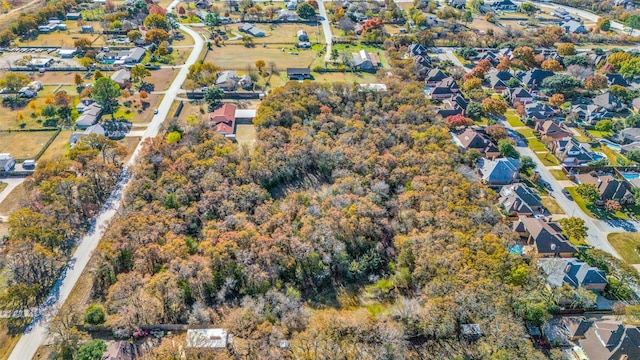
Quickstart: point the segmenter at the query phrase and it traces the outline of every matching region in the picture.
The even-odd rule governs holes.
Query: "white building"
[[[11,155],[12,154],[6,153],[0,153],[0,171],[10,171],[15,165],[15,161]]]

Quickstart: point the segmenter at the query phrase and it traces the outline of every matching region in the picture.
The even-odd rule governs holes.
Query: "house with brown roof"
[[[471,128],[467,128],[464,132],[453,136],[454,141],[457,145],[465,150],[469,150],[473,149],[476,150],[488,158],[495,158],[500,156],[500,153],[496,145],[490,140],[486,134]]]
[[[513,230],[518,233],[524,239],[528,245],[533,245],[540,256],[545,257],[573,257],[578,251],[573,247],[562,233],[561,227],[556,222],[548,222],[542,219],[526,217],[519,217],[521,218],[513,223]]]
[[[431,69],[425,78],[425,82],[427,87],[431,87],[435,86],[441,81],[448,77],[448,75],[447,75],[439,69]]]
[[[582,316],[563,317],[562,322],[571,340],[576,341],[579,345],[587,359],[616,360],[625,360],[640,359],[640,330],[637,325],[628,325],[614,315],[586,315]]]
[[[224,104],[209,115],[210,126],[214,127],[217,132],[223,135],[228,138],[235,140],[236,122],[235,123],[236,106],[232,104]]]
[[[451,77],[447,77],[441,81],[436,84],[433,88],[428,88],[424,91],[428,98],[432,99],[441,100],[449,99],[456,95],[460,90],[459,86],[455,80]]]
[[[550,120],[540,121],[536,123],[536,130],[540,133],[541,137],[546,137],[555,140],[568,138],[572,136],[569,130],[561,123]]]
[[[635,201],[631,186],[628,182],[616,178],[610,174],[599,174],[594,171],[588,173],[576,175],[576,179],[582,184],[594,184],[600,193],[600,199],[595,203],[598,205],[603,205],[606,201],[611,200],[617,201],[624,206],[630,206],[635,204]]]

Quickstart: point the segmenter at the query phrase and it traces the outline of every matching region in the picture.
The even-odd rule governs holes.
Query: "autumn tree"
[[[91,47],[93,41],[89,38],[83,37],[74,41],[74,46],[78,48],[82,51],[86,51],[89,47]]]
[[[521,61],[525,66],[530,67],[536,67],[535,55],[534,51],[531,47],[527,46],[521,46],[523,47],[518,47],[513,50],[513,56],[517,59]]]
[[[605,203],[605,209],[610,212],[617,212],[622,210],[622,207],[619,201],[613,200],[607,200]]]
[[[255,63],[256,68],[260,74],[262,74],[264,69],[266,66],[266,64],[264,60],[257,60]]]
[[[144,21],[144,25],[148,28],[153,29],[159,29],[167,31],[169,31],[171,28],[168,22],[163,15],[158,14],[154,14],[152,13],[146,17]]]
[[[565,101],[564,96],[563,94],[554,94],[549,98],[549,102],[551,105],[558,106],[562,105]]]
[[[76,86],[76,87],[80,87],[83,85],[84,81],[84,80],[81,74],[77,73],[75,73],[74,78],[74,82]]]
[[[464,82],[461,87],[462,90],[466,92],[477,89],[482,89],[482,83],[480,79],[476,77],[472,77]]]
[[[142,38],[142,34],[139,30],[135,29],[131,30],[127,33],[127,36],[130,41],[134,43]]]
[[[596,186],[588,183],[584,183],[577,186],[576,191],[583,199],[589,203],[594,203],[600,199],[600,193]]]
[[[508,56],[503,56],[500,60],[499,64],[496,67],[497,70],[502,71],[508,71],[510,68],[510,60]]]
[[[550,59],[542,62],[541,67],[542,69],[555,72],[558,72],[563,70],[563,69],[562,65],[556,60]]]
[[[504,115],[507,109],[507,105],[504,101],[492,98],[488,98],[482,101],[482,111],[487,114],[494,116],[500,116]]]
[[[564,56],[571,56],[576,54],[575,47],[573,44],[569,43],[563,43],[558,45],[557,50],[559,55]]]
[[[157,28],[155,28],[146,32],[145,37],[145,41],[148,42],[156,44],[160,44],[160,43],[168,40],[169,38],[169,34],[165,30]]]
[[[562,228],[563,232],[567,238],[573,242],[578,243],[583,243],[587,235],[587,228],[583,219],[575,217],[570,217],[568,218],[563,218],[558,221]]]
[[[130,70],[130,74],[131,78],[134,82],[143,81],[145,77],[150,76],[151,76],[151,73],[144,65],[140,64],[135,64]]]
[[[609,64],[613,65],[614,67],[618,69],[621,65],[624,62],[632,58],[633,57],[629,54],[625,52],[621,51],[617,52],[612,53],[609,57],[608,56],[606,62]]]
[[[589,75],[584,82],[584,84],[585,88],[589,90],[597,90],[606,88],[608,85],[608,81],[606,77],[602,75]]]
[[[445,120],[447,124],[450,128],[457,128],[459,127],[471,125],[473,122],[469,119],[460,114],[456,115],[454,115],[448,116]]]
[[[506,130],[503,126],[495,124],[497,125],[493,125],[487,126],[486,131],[487,135],[489,135],[494,141],[498,141],[507,138],[507,132]]]
[[[0,82],[0,86],[4,86],[11,92],[16,92],[20,89],[28,85],[30,80],[25,74],[9,72],[5,76]]]

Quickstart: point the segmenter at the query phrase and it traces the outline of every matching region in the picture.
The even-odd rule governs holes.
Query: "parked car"
[[[568,198],[566,199],[573,200],[572,196],[571,195],[568,191],[569,190],[564,189],[563,188],[562,193]]]

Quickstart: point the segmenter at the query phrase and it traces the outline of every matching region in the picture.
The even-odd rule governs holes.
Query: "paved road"
[[[535,5],[540,8],[550,9],[563,8],[568,11],[572,15],[574,15],[588,21],[597,22],[600,16],[591,12],[571,7],[550,2],[544,3],[533,1],[526,1]],[[611,20],[611,28],[623,32],[628,33],[625,29],[627,28],[623,23]],[[636,36],[640,36],[640,30],[633,30],[631,35]],[[522,4],[525,1],[518,1],[514,0],[513,2],[518,5]]]
[[[84,237],[79,240],[78,245],[68,265],[67,270],[61,277],[41,310],[41,315],[35,317],[33,322],[19,340],[8,360],[19,360],[32,359],[40,346],[44,344],[48,337],[47,325],[50,319],[55,316],[60,306],[65,302],[86,266],[93,252],[104,234],[109,223],[113,218],[120,207],[122,194],[130,179],[128,175],[128,168],[135,163],[143,146],[143,141],[148,138],[155,137],[158,133],[163,122],[169,115],[170,108],[188,73],[188,65],[192,65],[197,61],[204,46],[204,40],[194,31],[182,25],[181,29],[194,38],[195,43],[194,48],[186,62],[185,66],[181,68],[158,108],[158,113],[154,117],[144,133],[130,160],[126,165],[123,178],[119,183],[100,214],[96,219],[95,225]],[[178,1],[176,0],[169,6],[170,10],[177,5]]]
[[[325,39],[325,42],[327,47],[325,57],[325,61],[331,61],[332,41],[333,37],[327,13],[324,4],[324,0],[318,0],[318,7],[319,15],[325,18],[321,22]]]
[[[578,217],[584,220],[585,224],[588,228],[587,235],[587,241],[596,248],[607,252],[619,258],[620,257],[607,240],[607,233],[613,231],[611,228],[605,229],[601,228],[602,221],[594,219],[586,215],[577,205],[574,201],[568,200],[562,192],[563,187],[553,176],[549,170],[529,147],[521,139],[516,139],[516,148],[522,156],[529,156],[535,161],[537,165],[536,169],[542,179],[550,184],[553,190],[552,194],[558,204],[568,216]],[[503,121],[503,125],[507,128],[515,132],[514,128],[505,121]],[[626,231],[618,229],[617,231]]]

